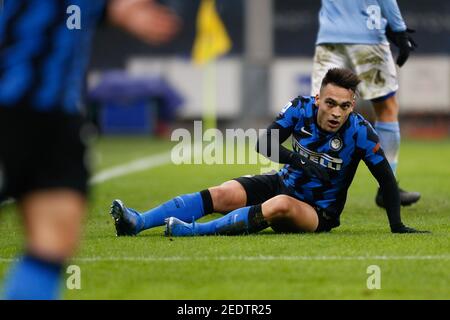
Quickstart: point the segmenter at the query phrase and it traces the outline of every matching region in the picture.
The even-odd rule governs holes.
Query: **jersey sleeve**
[[[301,112],[299,107],[300,105],[300,100],[297,98],[285,105],[278,115],[278,116],[275,121],[276,123],[280,125],[284,128],[291,128],[295,127],[301,116]]]
[[[362,120],[358,132],[357,143],[357,148],[361,151],[362,155],[362,159],[366,164],[369,168],[376,165],[382,161],[385,157],[384,153],[380,145],[379,138],[377,134],[371,124],[365,120]]]

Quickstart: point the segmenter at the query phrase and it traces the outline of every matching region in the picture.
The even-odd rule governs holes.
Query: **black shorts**
[[[0,201],[10,197],[18,199],[29,193],[34,191],[61,188],[67,188],[87,195],[88,169],[85,162],[86,148],[81,135],[83,124],[81,116],[74,116],[61,113],[44,113],[28,110],[8,109],[0,106]]]
[[[260,204],[278,195],[287,195],[297,199],[292,188],[287,187],[280,176],[276,173],[271,172],[266,174],[250,176],[245,176],[234,179],[240,183],[245,189],[247,196],[247,206],[250,206]],[[330,218],[330,214],[323,209],[312,204],[308,203],[314,208],[318,216],[319,222],[318,226],[315,232],[329,232],[332,228],[336,227],[340,224],[336,219]],[[271,225],[272,229],[278,232],[299,232],[289,224],[281,224]]]

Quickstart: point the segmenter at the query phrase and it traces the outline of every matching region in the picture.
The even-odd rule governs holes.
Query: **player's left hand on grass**
[[[417,45],[414,41],[410,35],[411,33],[415,33],[415,30],[408,28],[404,31],[395,32],[388,25],[386,28],[386,34],[387,38],[399,48],[399,52],[396,63],[400,68],[404,65],[409,57],[411,51],[414,51]]]
[[[405,226],[403,223],[399,223],[401,224],[391,226],[391,232],[394,233],[432,233],[428,231],[415,230],[417,229]]]

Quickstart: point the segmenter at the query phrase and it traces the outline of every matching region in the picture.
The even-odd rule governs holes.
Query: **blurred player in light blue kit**
[[[379,136],[382,148],[395,175],[397,167],[400,143],[400,131],[398,119],[399,107],[396,97],[396,92],[398,88],[398,80],[395,64],[389,45],[388,39],[400,49],[396,62],[400,68],[407,60],[410,53],[417,46],[409,35],[413,30],[408,29],[403,19],[398,6],[396,0],[376,0],[344,1],[322,0],[322,5],[319,15],[319,22],[320,26],[317,38],[312,77],[312,96],[319,92],[321,80],[329,69],[337,67],[346,67],[354,71],[362,81],[359,87],[360,94],[363,99],[372,101],[376,116],[375,129]],[[411,205],[420,199],[420,194],[416,192],[409,192],[399,189],[401,202],[403,206]],[[379,189],[375,201],[381,208],[385,205]]]

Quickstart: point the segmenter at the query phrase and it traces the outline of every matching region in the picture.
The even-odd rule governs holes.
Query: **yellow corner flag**
[[[216,9],[215,0],[202,0],[197,17],[197,35],[194,44],[192,53],[194,62],[198,64],[203,64],[215,58],[228,52],[231,48],[231,41],[228,35],[225,27]]]

